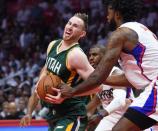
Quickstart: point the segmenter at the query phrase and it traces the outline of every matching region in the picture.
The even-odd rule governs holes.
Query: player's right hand
[[[60,89],[61,93],[61,97],[67,99],[65,98],[69,98],[73,97],[73,92],[75,88],[73,88],[68,85],[63,83],[64,84],[60,84],[60,87],[61,91]]]
[[[20,121],[20,127],[25,127],[30,125],[31,124],[32,116],[28,114],[26,114]]]

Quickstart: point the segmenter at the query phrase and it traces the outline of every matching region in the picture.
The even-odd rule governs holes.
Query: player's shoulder
[[[50,42],[47,49],[47,54],[48,54],[54,45],[58,40],[54,40]]]
[[[112,33],[114,38],[114,36],[116,36],[121,39],[126,39],[124,40],[129,39],[138,38],[138,35],[137,30],[142,26],[144,25],[137,23],[139,24],[135,23],[137,24],[129,23],[127,23],[122,25],[118,28],[117,29],[117,30]]]
[[[82,50],[81,48],[76,47],[74,48],[68,53],[67,58],[67,63],[69,63],[69,67],[74,68],[82,66],[86,64],[87,64],[88,59],[86,55]]]
[[[54,40],[49,43],[48,47],[53,47],[53,46],[56,42],[60,40],[61,39],[56,39],[58,40]]]
[[[86,56],[86,55],[82,49],[78,46],[77,46],[73,48],[72,48],[69,53],[69,57],[74,58],[78,59],[76,58],[82,58]]]

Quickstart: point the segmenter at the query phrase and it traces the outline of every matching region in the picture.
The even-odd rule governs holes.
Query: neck
[[[74,44],[74,43],[78,43],[79,42],[74,40],[70,41],[63,40],[62,43],[64,45],[67,47],[68,47]]]
[[[78,43],[78,41],[71,41],[73,42],[62,40],[61,46],[60,46],[58,51],[60,52],[68,49],[76,43]]]

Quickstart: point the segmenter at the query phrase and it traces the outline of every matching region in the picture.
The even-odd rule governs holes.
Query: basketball
[[[45,101],[46,101],[45,98],[46,94],[48,93],[54,95],[54,96],[58,94],[56,92],[52,90],[52,86],[53,88],[57,88],[60,83],[61,83],[61,79],[57,76],[49,73],[49,74],[46,75],[41,78],[41,79],[38,83],[36,91],[37,91],[37,96],[38,94],[39,98]]]

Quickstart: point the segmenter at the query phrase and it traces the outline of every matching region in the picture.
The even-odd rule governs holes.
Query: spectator
[[[2,105],[2,112],[1,110],[0,115],[1,119],[6,119],[6,118],[9,114],[9,103],[6,101],[4,101]]]
[[[22,114],[20,114],[22,113],[17,111],[17,107],[15,102],[10,102],[9,105],[9,115],[4,118],[9,119],[20,119],[23,115],[24,117],[24,113]]]

